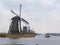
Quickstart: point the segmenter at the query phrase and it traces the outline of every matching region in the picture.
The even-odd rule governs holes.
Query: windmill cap
[[[18,16],[16,16],[11,19],[12,20],[20,20],[20,17]]]

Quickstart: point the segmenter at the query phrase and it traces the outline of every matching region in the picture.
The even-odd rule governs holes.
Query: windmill
[[[30,23],[25,20],[26,19],[21,18],[21,9],[22,5],[20,3],[20,7],[19,14],[15,13],[11,8],[11,12],[15,15],[17,15],[10,20],[12,20],[8,33],[15,33],[13,34],[17,33],[21,33],[22,32],[21,27],[21,22],[22,20],[25,24],[29,24]],[[19,23],[18,24],[18,22],[19,22]]]

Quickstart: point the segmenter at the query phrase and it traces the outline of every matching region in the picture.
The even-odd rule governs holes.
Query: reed
[[[33,34],[12,34],[0,33],[0,37],[12,37],[13,38],[15,37],[18,38],[16,37],[20,38],[24,38],[31,37],[35,37],[35,35]]]

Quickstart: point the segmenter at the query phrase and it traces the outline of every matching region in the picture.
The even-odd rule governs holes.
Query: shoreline
[[[0,37],[5,38],[5,37],[8,38],[28,38],[35,37],[35,34],[10,34],[4,33],[0,33]]]

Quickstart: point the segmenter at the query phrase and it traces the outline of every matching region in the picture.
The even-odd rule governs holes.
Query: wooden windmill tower
[[[22,20],[25,24],[29,24],[30,23],[25,20],[26,19],[21,18],[21,7],[22,5],[20,3],[20,7],[19,14],[16,14],[12,9],[11,12],[15,15],[17,15],[10,20],[12,20],[8,33],[14,34],[18,33],[22,33],[21,26],[21,22]]]

